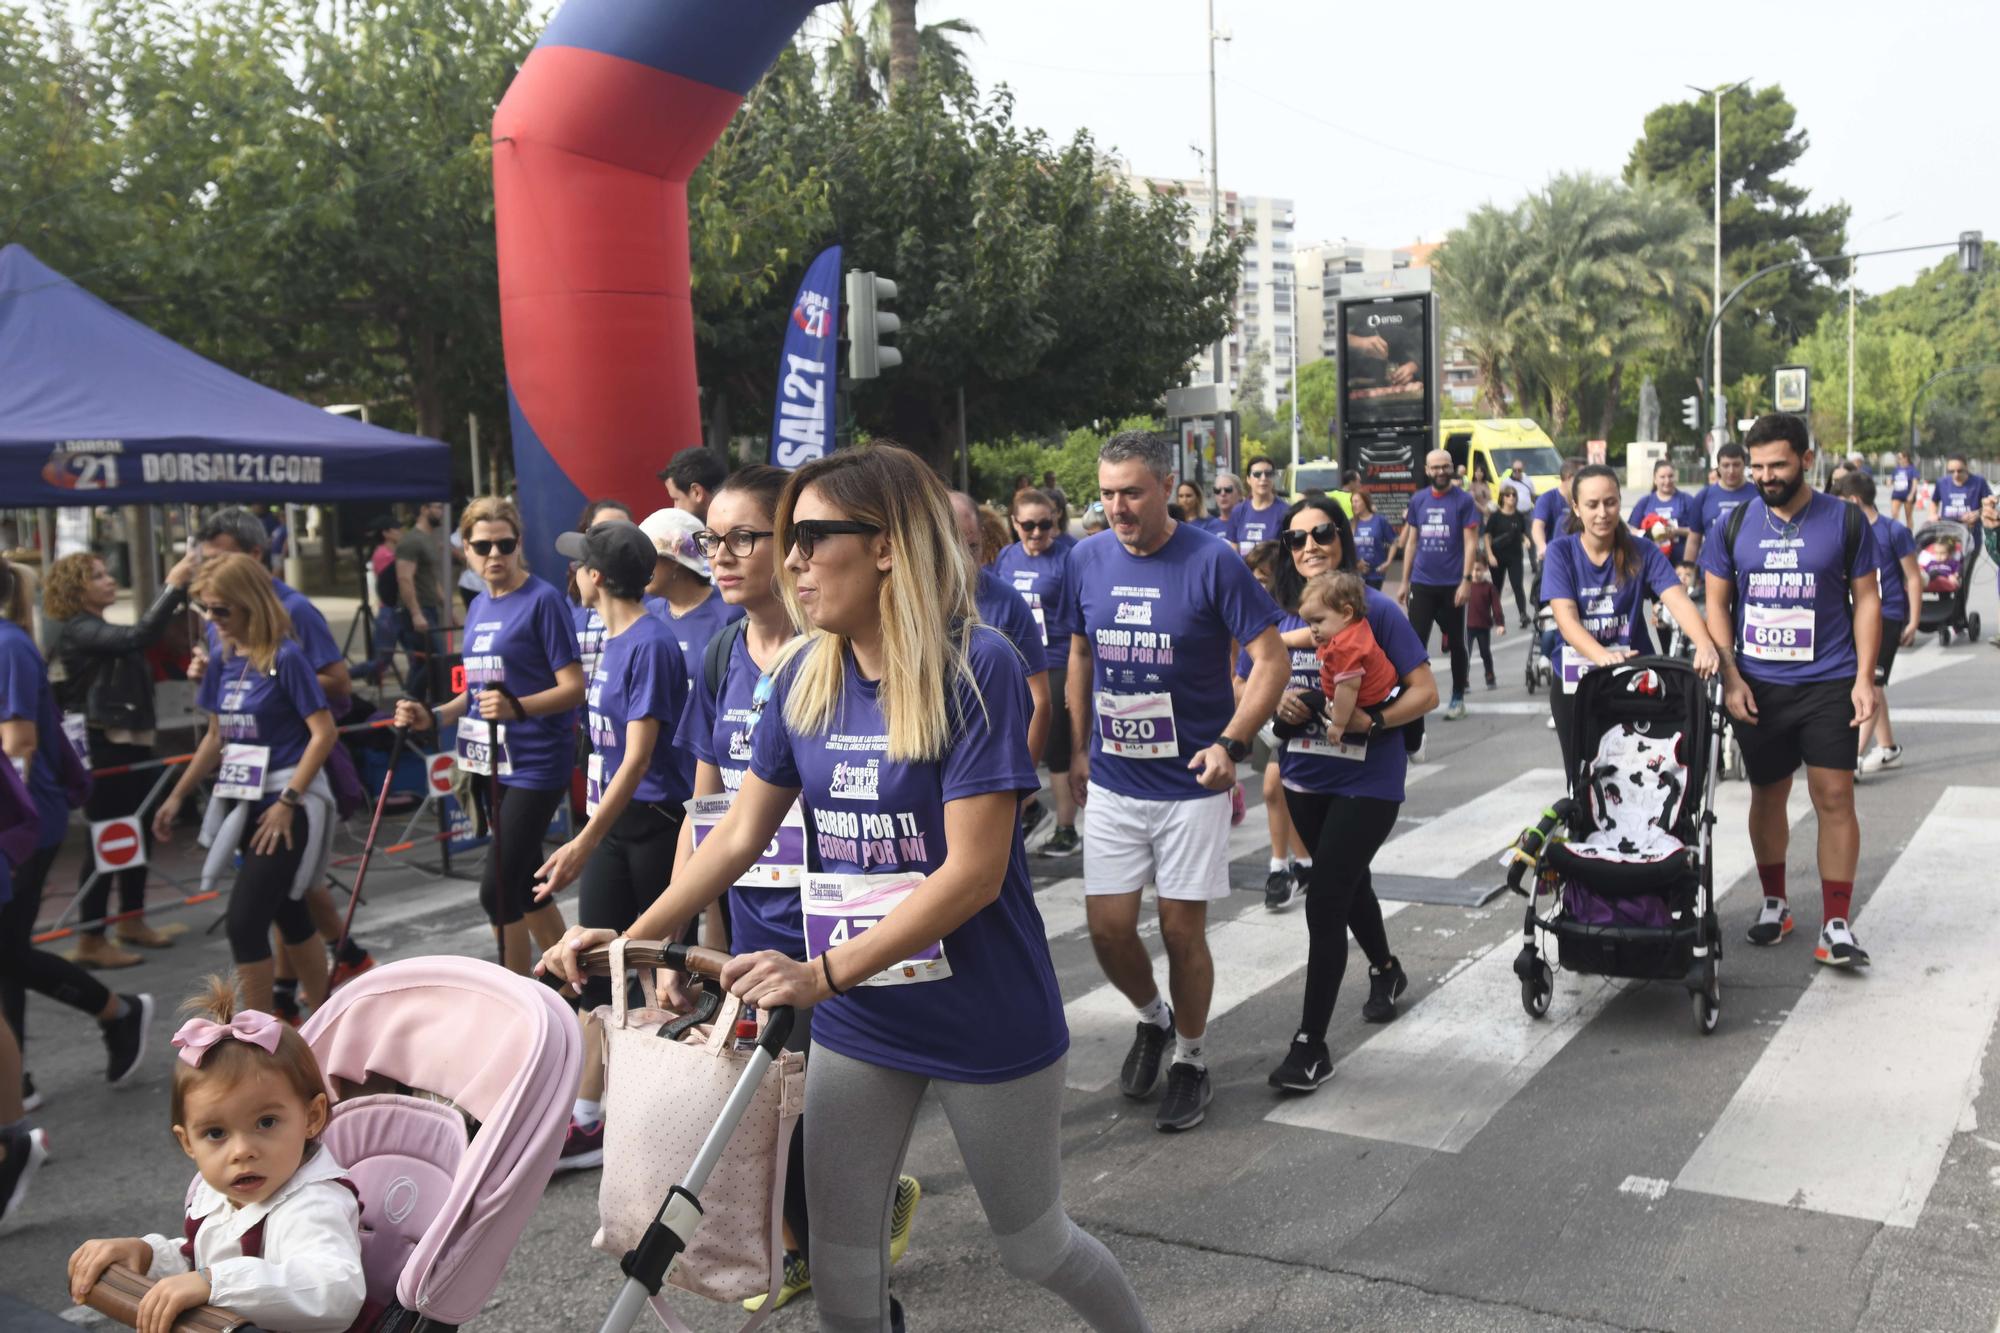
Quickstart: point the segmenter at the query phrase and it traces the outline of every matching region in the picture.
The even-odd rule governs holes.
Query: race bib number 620
[[[1117,694],[1100,691],[1096,696],[1096,712],[1100,743],[1105,754],[1129,758],[1172,758],[1178,755],[1179,747],[1171,697],[1166,694]]]

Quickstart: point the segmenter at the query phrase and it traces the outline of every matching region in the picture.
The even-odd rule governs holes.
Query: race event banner
[[[842,248],[838,244],[823,251],[809,266],[800,285],[787,325],[778,371],[778,388],[770,445],[770,462],[789,471],[824,456],[832,448],[835,432],[835,396],[837,365]]]

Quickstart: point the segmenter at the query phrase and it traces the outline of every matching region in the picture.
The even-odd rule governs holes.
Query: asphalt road
[[[2000,1055],[1991,1039],[2000,1004],[2000,914],[1992,910],[2000,852],[2000,653],[1982,644],[1905,651],[1891,694],[1907,756],[1901,769],[1864,782],[1856,928],[1876,959],[1868,974],[1836,975],[1810,959],[1817,914],[1810,805],[1797,800],[1790,874],[1802,928],[1783,948],[1756,951],[1738,942],[1757,905],[1738,783],[1720,789],[1716,854],[1727,945],[1720,1030],[1697,1037],[1684,990],[1561,975],[1551,1015],[1528,1019],[1509,965],[1520,941],[1519,899],[1453,904],[1498,880],[1493,861],[1509,835],[1561,791],[1554,738],[1522,683],[1523,642],[1503,639],[1497,691],[1473,690],[1465,722],[1437,723],[1396,834],[1376,862],[1385,886],[1425,902],[1389,901],[1389,933],[1414,982],[1395,1024],[1372,1028],[1357,1018],[1366,978],[1351,966],[1330,1036],[1338,1072],[1312,1097],[1283,1098],[1264,1085],[1296,1022],[1306,942],[1303,913],[1265,914],[1260,811],[1237,834],[1236,886],[1210,925],[1220,980],[1209,1045],[1218,1094],[1206,1125],[1168,1137],[1112,1083],[1132,1017],[1103,987],[1082,928],[1078,861],[1036,860],[1037,882],[1073,1034],[1064,1140],[1067,1205],[1125,1263],[1158,1329],[1552,1329],[1994,1331],[2000,1311]],[[0,1294],[61,1313],[63,1258],[83,1237],[172,1229],[189,1170],[166,1125],[168,1009],[228,955],[201,907],[181,944],[116,979],[163,1002],[143,1075],[107,1090],[95,1031],[84,1017],[34,999],[28,1053],[55,1151],[22,1215],[0,1239]],[[1003,1273],[941,1117],[927,1106],[908,1165],[925,1183],[914,1245],[893,1279],[915,1330],[1073,1327],[1064,1307]],[[614,1262],[587,1247],[595,1222],[595,1172],[553,1181],[478,1328],[518,1333],[595,1323],[616,1287]],[[375,878],[358,930],[381,958],[488,949],[471,885],[398,868]],[[683,1295],[674,1304],[700,1330],[734,1328],[742,1316]],[[780,1331],[813,1327],[809,1299],[775,1317]],[[1990,585],[1975,603],[1996,623]]]

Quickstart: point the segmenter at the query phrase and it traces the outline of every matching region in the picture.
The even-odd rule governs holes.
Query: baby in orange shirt
[[[1307,583],[1300,596],[1299,615],[1308,622],[1320,664],[1321,689],[1325,699],[1324,714],[1329,735],[1339,737],[1346,732],[1353,710],[1382,704],[1397,686],[1398,674],[1374,636],[1366,618],[1366,585],[1358,574],[1342,571],[1316,576]]]

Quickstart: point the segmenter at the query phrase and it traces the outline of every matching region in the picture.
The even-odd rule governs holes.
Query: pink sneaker
[[[1240,783],[1231,789],[1231,827],[1240,826],[1246,818],[1247,808],[1243,789]]]
[[[564,1144],[554,1169],[557,1173],[574,1170],[601,1167],[603,1162],[604,1128],[601,1120],[588,1127],[580,1126],[572,1116]]]

